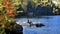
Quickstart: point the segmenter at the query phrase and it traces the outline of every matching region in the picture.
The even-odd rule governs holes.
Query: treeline
[[[23,10],[23,12],[17,13],[19,14],[15,17],[20,17],[18,16],[23,17],[38,17],[43,16],[56,15],[60,15],[60,8],[57,7],[59,14],[57,14],[53,13],[53,10],[54,4],[53,7],[49,6],[50,5],[44,6],[39,5],[35,7],[32,6],[31,2],[28,2],[27,6],[27,10],[25,12],[21,5],[18,6],[20,7],[16,10],[19,11]]]

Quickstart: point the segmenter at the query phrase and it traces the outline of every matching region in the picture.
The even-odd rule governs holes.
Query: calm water
[[[38,18],[22,18],[16,19],[17,21],[22,22],[27,22],[28,19],[32,21],[33,22],[42,22],[42,23],[46,25],[42,27],[38,27],[38,28],[34,26],[31,27],[27,26],[23,26],[24,30],[23,31],[24,34],[60,34],[60,16],[44,16],[46,17]]]

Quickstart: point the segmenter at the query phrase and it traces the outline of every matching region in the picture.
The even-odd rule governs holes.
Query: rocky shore
[[[15,30],[14,28],[11,32],[9,29],[5,29],[6,34],[23,34],[23,27],[22,26],[17,24]]]

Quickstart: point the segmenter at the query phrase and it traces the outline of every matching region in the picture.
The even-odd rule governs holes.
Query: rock
[[[36,24],[36,27],[40,27],[45,26],[44,24],[40,23],[41,24]]]
[[[18,34],[23,34],[23,27],[21,25],[17,24],[16,27],[15,32]]]
[[[17,24],[16,23],[16,28],[11,31],[9,29],[5,29],[6,34],[23,34],[23,27],[21,25]]]

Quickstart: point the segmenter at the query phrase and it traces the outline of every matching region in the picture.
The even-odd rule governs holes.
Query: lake
[[[46,26],[40,27],[31,26],[33,27],[25,26],[23,26],[23,34],[60,34],[60,16],[44,16],[40,18],[20,18],[16,19],[16,21],[21,22],[27,22],[28,19],[32,21],[33,22],[40,22],[44,24]]]

